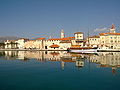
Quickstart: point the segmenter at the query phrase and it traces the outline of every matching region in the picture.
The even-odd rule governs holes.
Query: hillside
[[[6,40],[16,40],[20,38],[13,36],[3,36],[5,37],[0,37],[0,43],[4,42]]]

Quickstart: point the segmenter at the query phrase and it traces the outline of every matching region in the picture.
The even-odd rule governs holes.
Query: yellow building
[[[113,23],[111,27],[109,30],[109,32],[105,33],[99,33],[99,36],[94,36],[88,37],[86,44],[88,47],[88,45],[91,46],[98,46],[99,48],[106,49],[120,49],[120,33],[116,33],[115,30],[115,26]]]
[[[120,49],[120,33],[116,33],[115,31],[115,28],[114,23],[110,29],[110,32],[106,33],[102,33],[98,34],[100,35],[100,47],[103,46],[105,46],[109,48],[110,49]]]
[[[89,37],[88,36],[86,44],[87,46],[98,47],[100,43],[100,36],[95,36],[97,35]]]

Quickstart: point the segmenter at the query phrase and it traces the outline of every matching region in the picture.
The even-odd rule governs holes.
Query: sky
[[[47,38],[51,36],[51,37],[55,38],[56,37],[60,37],[60,32],[63,28],[66,36],[74,36],[74,33],[79,31],[80,32],[84,32],[85,35],[87,35],[89,29],[90,35],[96,35],[101,32],[108,32],[106,31],[96,31],[99,29],[110,28],[111,24],[115,24],[117,30],[115,31],[120,32],[120,0],[0,0],[0,36],[14,36],[28,38],[34,38],[43,37]]]

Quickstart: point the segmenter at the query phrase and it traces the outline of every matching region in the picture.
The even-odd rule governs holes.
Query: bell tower
[[[115,25],[113,23],[110,29],[110,33],[115,33]]]
[[[64,38],[65,36],[63,28],[61,31],[61,38]]]

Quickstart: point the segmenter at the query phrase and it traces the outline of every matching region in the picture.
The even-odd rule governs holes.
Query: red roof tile
[[[53,48],[57,48],[60,47],[59,45],[55,44],[54,44],[49,47]]]
[[[52,38],[47,40],[71,40],[75,38],[76,37],[67,37],[65,38]]]
[[[91,36],[88,38],[99,38],[101,37],[94,35],[96,36]]]
[[[77,33],[73,33],[76,34],[83,34],[83,32],[75,32]]]
[[[120,35],[120,33],[99,33],[100,36],[109,35]]]

